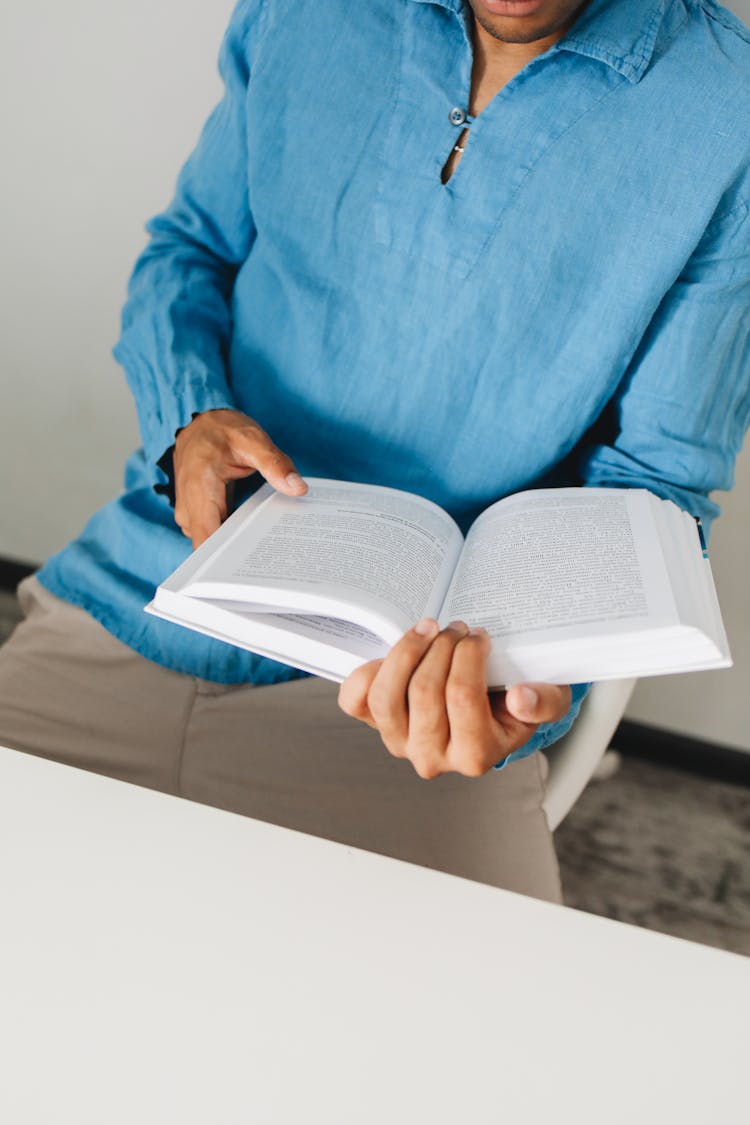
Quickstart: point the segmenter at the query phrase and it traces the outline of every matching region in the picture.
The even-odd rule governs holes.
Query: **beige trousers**
[[[419,778],[408,762],[392,759],[373,730],[345,715],[337,706],[337,686],[317,677],[268,686],[214,684],[161,668],[117,641],[87,613],[51,595],[32,577],[18,588],[25,619],[0,651],[0,744],[283,826],[544,899],[562,901],[559,874],[552,839],[541,805],[543,785],[538,754],[476,780],[448,774],[427,782]]]

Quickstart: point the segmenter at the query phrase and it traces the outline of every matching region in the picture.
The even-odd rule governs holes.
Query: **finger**
[[[226,504],[222,505],[212,500],[207,500],[201,506],[200,514],[191,521],[190,529],[187,533],[191,539],[192,545],[194,550],[201,546],[221,525],[226,517]]]
[[[410,630],[394,645],[381,666],[369,690],[368,705],[386,747],[394,756],[403,757],[406,753],[406,744],[409,737],[410,711],[408,697],[410,682],[415,671],[440,630],[435,619],[426,618]]]
[[[257,470],[273,487],[284,494],[293,496],[304,495],[308,490],[308,486],[298,472],[292,460],[276,446],[268,435],[260,427],[253,425],[232,431],[230,438],[231,455],[238,464]]]
[[[464,622],[453,622],[441,631],[434,640],[411,678],[408,688],[408,705],[409,721],[407,754],[418,774],[424,778],[432,778],[443,772],[446,766],[446,755],[450,738],[450,729],[446,705],[446,686],[456,645],[468,634],[468,628]]]
[[[512,685],[506,692],[505,704],[510,714],[526,723],[552,722],[563,718],[567,713],[571,704],[571,690],[569,686],[540,683]]]
[[[485,630],[472,630],[455,648],[446,687],[446,702],[450,733],[448,760],[449,768],[470,777],[479,777],[495,764],[504,751],[500,745],[497,726],[490,706],[486,677],[486,663],[490,648],[489,638]]]
[[[347,714],[373,727],[377,726],[369,710],[368,697],[371,685],[383,661],[375,660],[362,665],[357,668],[344,680],[340,686],[338,697],[338,705]]]
[[[226,483],[211,470],[206,470],[199,476],[183,477],[176,491],[175,519],[185,534],[191,538],[195,548],[217,530],[227,515]]]

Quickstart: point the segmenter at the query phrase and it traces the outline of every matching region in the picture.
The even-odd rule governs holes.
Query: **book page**
[[[459,618],[486,627],[493,638],[519,637],[531,634],[576,635],[586,625],[594,634],[619,622],[633,628],[656,619],[678,620],[647,491],[586,488],[530,491],[507,499],[487,510],[475,523],[467,537],[463,554],[441,615],[441,622]]]
[[[382,637],[348,620],[309,614],[292,614],[284,612],[269,613],[267,607],[227,600],[220,600],[212,603],[206,598],[206,603],[245,620],[282,630],[290,636],[310,638],[323,643],[329,643],[337,649],[346,651],[365,661],[384,657],[389,649]]]
[[[311,639],[323,643],[328,643],[338,651],[344,651],[356,657],[361,662],[382,658],[387,655],[388,647],[381,638],[369,631],[351,622],[335,618],[309,615],[277,614],[267,615],[252,615],[255,621],[262,621],[279,629],[283,628],[289,635]]]
[[[157,589],[154,601],[145,607],[148,613],[269,658],[339,682],[365,661],[385,657],[389,647],[381,638],[347,621],[315,616],[250,612],[244,603],[190,597],[162,585]]]
[[[654,497],[653,502],[658,508],[657,525],[661,536],[662,548],[670,570],[676,602],[681,621],[702,631],[711,638],[721,652],[729,656],[729,647],[720,611],[708,554],[701,539],[696,522],[692,516],[672,502]]]
[[[354,604],[386,616],[403,631],[425,614],[435,615],[445,595],[463,543],[458,527],[446,513],[427,500],[388,488],[312,479],[307,496],[288,498],[269,489],[268,497],[254,508],[251,522],[230,538],[218,555],[209,556],[184,591],[193,596],[237,599],[241,589],[246,600],[281,605],[290,610],[336,616],[335,607]]]

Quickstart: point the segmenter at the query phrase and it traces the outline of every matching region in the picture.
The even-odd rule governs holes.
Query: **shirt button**
[[[466,122],[467,116],[465,111],[459,107],[455,107],[450,110],[449,117],[449,121],[455,126],[461,126]]]

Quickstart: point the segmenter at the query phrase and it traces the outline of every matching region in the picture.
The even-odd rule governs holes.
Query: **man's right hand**
[[[307,486],[297,472],[291,459],[278,449],[260,426],[249,417],[237,411],[226,409],[218,409],[199,414],[177,434],[174,452],[175,497],[175,520],[196,549],[218,528],[227,516],[227,485],[232,481],[246,477],[257,471],[277,490],[288,496],[300,496],[306,494]]]

